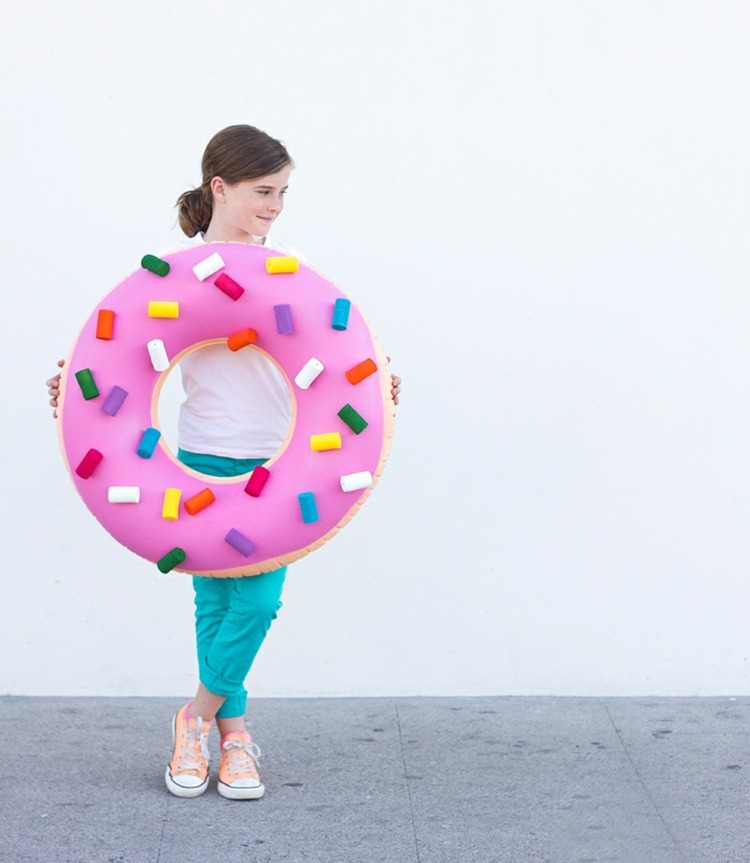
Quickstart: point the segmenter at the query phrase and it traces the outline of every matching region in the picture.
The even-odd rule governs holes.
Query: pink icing
[[[215,243],[190,248],[164,257],[172,268],[165,278],[139,268],[108,293],[84,325],[67,360],[61,385],[59,430],[64,454],[77,490],[94,516],[123,546],[154,562],[178,545],[187,553],[180,571],[221,576],[254,575],[293,561],[323,543],[352,517],[372,490],[342,492],[339,476],[367,470],[379,478],[390,447],[393,415],[387,359],[357,307],[353,304],[345,332],[331,328],[334,301],[345,295],[328,279],[301,263],[296,274],[266,274],[265,259],[275,253],[262,247],[237,243]],[[258,332],[258,343],[242,350],[262,350],[280,367],[292,392],[293,422],[286,444],[267,464],[271,474],[258,498],[245,494],[246,476],[219,480],[192,472],[177,461],[162,438],[151,459],[141,459],[135,452],[147,426],[158,428],[157,399],[167,373],[154,371],[146,345],[152,339],[162,339],[173,367],[186,352],[250,326]],[[215,493],[216,503],[192,517],[181,507],[177,522],[161,518],[165,488],[181,488],[183,501],[207,487]],[[224,260],[223,272],[246,290],[236,301],[220,291],[212,276],[201,283],[193,273],[193,266],[217,251]],[[306,391],[294,385],[294,377],[312,356],[320,360],[326,369]],[[377,362],[379,372],[353,387],[344,372],[369,356]],[[139,504],[108,504],[108,486],[140,486]],[[343,440],[342,449],[317,452],[310,450],[311,435],[339,431]],[[178,301],[181,311],[177,319],[148,318],[148,301]],[[102,395],[86,402],[76,382],[74,372],[89,368]],[[113,309],[116,316],[113,340],[95,338],[99,308]],[[312,524],[304,524],[297,497],[301,492],[314,492],[320,519]],[[347,402],[370,423],[358,436],[336,414]],[[88,480],[75,475],[74,469],[92,447],[104,454],[101,462]],[[289,304],[295,319],[295,334],[278,334],[274,305]],[[257,546],[248,560],[223,539],[233,527]],[[130,394],[114,417],[99,408],[114,385]]]

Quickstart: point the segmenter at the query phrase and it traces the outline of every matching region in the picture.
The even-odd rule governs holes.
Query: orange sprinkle
[[[345,373],[347,378],[351,384],[357,384],[369,376],[377,371],[377,367],[375,363],[372,359],[368,358],[350,369]]]
[[[228,337],[227,344],[230,350],[235,351],[254,343],[258,341],[258,335],[257,331],[251,328],[248,328],[235,333]]]
[[[104,309],[100,309],[98,314],[96,332],[96,339],[111,340],[113,335],[113,331],[115,312],[111,310]]]
[[[184,502],[185,509],[190,515],[194,515],[215,502],[216,498],[210,488],[206,488]]]

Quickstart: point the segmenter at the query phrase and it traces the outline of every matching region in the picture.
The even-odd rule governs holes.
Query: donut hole
[[[282,452],[291,436],[294,410],[293,396],[289,381],[276,362],[265,352],[253,346],[232,352],[223,339],[197,344],[176,357],[156,388],[152,414],[162,435],[161,444],[176,461],[179,448],[201,455],[222,456],[237,459],[265,459],[272,462]],[[215,474],[202,474],[215,479]],[[184,468],[200,474],[200,470]]]

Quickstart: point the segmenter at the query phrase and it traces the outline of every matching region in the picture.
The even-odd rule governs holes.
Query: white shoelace
[[[222,744],[222,749],[226,752],[235,751],[239,752],[240,750],[244,752],[244,758],[240,757],[231,757],[227,765],[228,772],[232,776],[247,772],[251,772],[256,773],[256,762],[259,762],[261,754],[260,748],[253,742],[244,742],[239,739],[233,738],[226,741]]]
[[[194,730],[187,722],[185,725],[187,733],[185,736],[185,743],[180,748],[178,763],[181,770],[189,771],[192,770],[200,771],[204,766],[197,760],[198,751],[207,762],[209,760],[208,737],[208,733],[202,731],[204,723],[202,717],[195,718],[195,726]]]

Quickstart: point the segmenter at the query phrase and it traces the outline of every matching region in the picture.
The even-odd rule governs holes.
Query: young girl
[[[178,710],[173,719],[173,754],[164,774],[168,790],[179,797],[197,797],[206,790],[209,780],[208,735],[214,722],[221,736],[218,793],[230,799],[257,799],[265,793],[256,768],[260,752],[245,727],[246,696],[244,681],[279,607],[287,567],[260,575],[234,578],[193,577],[199,685],[194,698]],[[178,425],[178,458],[192,469],[219,477],[246,474],[272,456],[284,442],[292,415],[286,382],[275,367],[256,351],[231,352],[224,345],[214,345],[185,356],[180,366],[186,397],[180,409]],[[182,194],[177,201],[180,228],[195,242],[230,241],[262,244],[289,253],[267,239],[271,226],[281,213],[293,163],[284,145],[251,125],[235,125],[218,132],[208,144],[202,158],[202,186]],[[52,407],[57,408],[60,374],[47,381]],[[392,397],[397,405],[401,379],[393,376]]]

